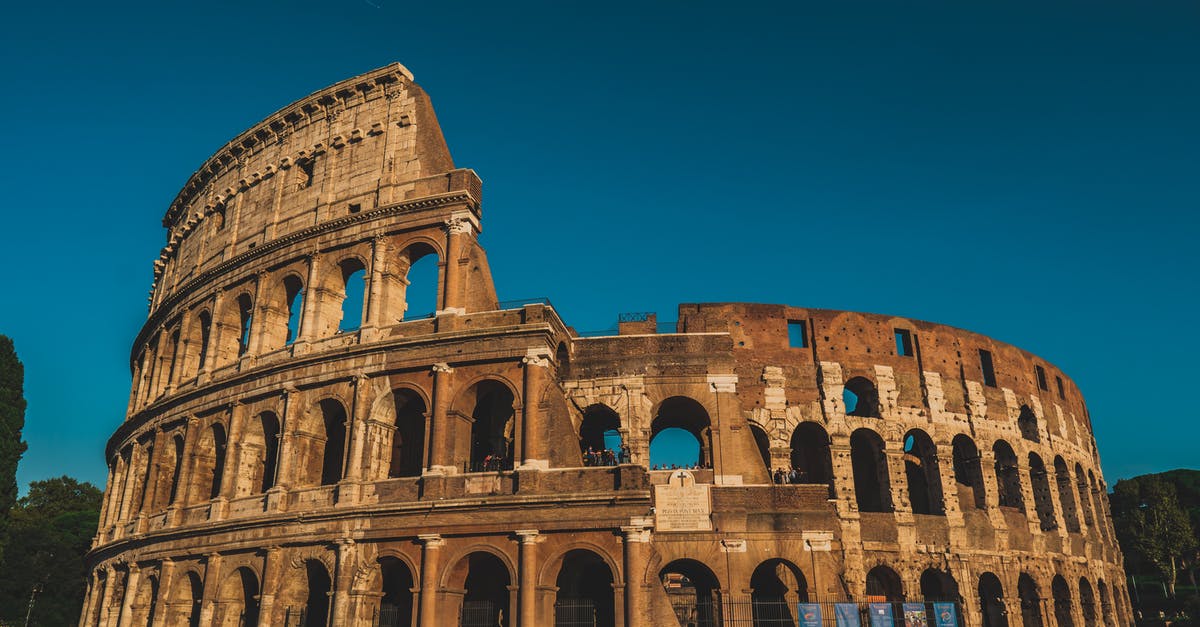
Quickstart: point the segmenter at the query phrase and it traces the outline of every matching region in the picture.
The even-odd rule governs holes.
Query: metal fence
[[[758,599],[750,597],[726,597],[717,599],[671,598],[671,604],[681,627],[801,627],[798,602],[775,599]],[[852,606],[861,626],[866,627],[880,624],[871,622],[870,610],[872,601],[850,600],[820,600],[811,602],[820,607],[822,627],[839,627],[837,620],[838,606]],[[934,627],[938,625],[934,610],[934,603],[952,603],[955,610],[955,625],[963,626],[962,607],[959,599],[926,598],[909,600],[908,603],[921,603],[925,606],[924,623],[915,623],[921,627]],[[913,627],[914,623],[906,621],[902,602],[887,602],[892,614],[891,627]]]
[[[558,599],[554,605],[555,627],[596,627],[600,626],[597,608],[594,600],[586,598],[576,599]]]
[[[374,627],[405,627],[411,625],[412,621],[412,609],[407,607],[403,608],[399,606],[387,604],[385,603],[375,610],[373,623]]]
[[[469,600],[462,603],[460,627],[496,627],[500,625],[507,625],[508,621],[502,608],[491,600]]]

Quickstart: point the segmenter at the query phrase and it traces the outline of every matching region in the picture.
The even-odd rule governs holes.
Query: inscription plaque
[[[685,470],[678,470],[671,475],[667,484],[655,486],[655,531],[712,531],[710,489],[710,485],[697,485],[693,475]]]

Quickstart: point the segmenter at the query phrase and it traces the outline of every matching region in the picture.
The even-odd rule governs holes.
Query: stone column
[[[256,356],[260,355],[264,333],[263,325],[267,316],[265,312],[267,308],[263,300],[265,289],[266,271],[257,272],[255,283],[255,292],[254,301],[251,307],[252,315],[250,326],[247,352],[240,357]]]
[[[105,589],[100,599],[100,609],[97,627],[107,627],[111,621],[111,611],[113,600],[113,592],[116,582],[116,570],[108,565],[105,569]]]
[[[258,624],[264,626],[273,624],[272,615],[276,594],[275,581],[282,566],[282,549],[278,546],[268,546],[266,550],[260,592],[260,607]]]
[[[444,282],[444,292],[442,296],[443,307],[436,314],[465,314],[465,308],[460,301],[461,297],[460,291],[462,283],[462,268],[459,261],[462,256],[466,238],[475,232],[475,219],[472,213],[468,212],[455,212],[446,223],[447,237]]]
[[[194,451],[200,428],[200,421],[195,415],[188,415],[184,435],[184,446],[176,494],[175,507],[184,508],[191,504],[190,496],[193,491],[191,483],[194,472]]]
[[[453,463],[450,450],[452,445],[448,412],[450,403],[450,383],[454,370],[447,363],[437,363],[432,366],[434,381],[433,413],[430,423],[431,433],[429,434],[430,448],[428,456],[428,473],[433,474],[456,474],[457,468]]]
[[[130,627],[132,623],[132,604],[137,592],[140,581],[140,568],[135,564],[130,564],[124,592],[119,614],[118,627]]]
[[[355,544],[353,540],[348,538],[343,538],[336,541],[336,571],[333,582],[331,609],[331,625],[347,625],[347,610],[349,594],[352,583],[352,570],[351,566],[354,562]]]
[[[238,400],[229,404],[227,410],[229,418],[226,439],[226,452],[219,495],[227,500],[237,497],[238,474],[241,467],[241,456],[242,452],[241,437],[245,420],[245,411],[242,402]]]
[[[99,580],[98,569],[91,573],[88,581],[87,590],[85,594],[85,600],[78,625],[80,627],[92,627],[90,623],[90,618],[96,605],[100,600],[96,598],[97,592],[97,584]]]
[[[218,289],[215,294],[210,312],[209,337],[203,363],[199,364],[198,378],[212,372],[215,367],[218,349],[221,345],[221,329],[225,326],[221,323],[224,305],[223,290]]]
[[[317,288],[320,259],[319,253],[313,253],[309,258],[308,272],[304,287],[303,307],[300,324],[295,343],[306,343],[315,338],[317,310],[319,295],[319,289]]]
[[[136,474],[136,470],[141,464],[141,447],[135,442],[131,447],[130,460],[127,464],[118,517],[118,521],[123,521],[132,513],[133,507],[133,494],[134,486],[137,482]]]
[[[439,569],[440,549],[444,544],[445,540],[438,534],[420,534],[417,539],[422,543],[421,578],[419,596],[419,610],[418,623],[419,627],[439,627],[436,615]]]
[[[281,438],[276,469],[276,480],[272,491],[285,491],[294,481],[292,470],[295,455],[294,444],[295,423],[298,422],[298,418],[292,415],[294,411],[293,396],[297,394],[297,389],[293,386],[289,385],[284,387],[283,396],[283,409],[281,418],[280,433]]]
[[[169,558],[164,558],[160,565],[158,593],[155,602],[155,613],[150,627],[167,627],[167,615],[169,612],[168,601],[170,597],[169,593],[172,587],[175,569],[175,563]]]
[[[530,349],[522,360],[523,368],[522,417],[521,435],[522,443],[521,469],[546,469],[549,465],[548,460],[543,458],[539,429],[541,425],[540,404],[540,394],[550,362],[548,350],[542,349]]]
[[[536,607],[536,588],[537,552],[538,530],[517,530],[515,533],[520,543],[519,582],[519,596],[518,603],[519,619],[518,624],[522,627],[538,625]]]
[[[362,480],[366,434],[366,414],[370,408],[365,398],[369,390],[369,379],[366,374],[360,373],[354,376],[353,383],[352,405],[350,412],[348,429],[349,451],[343,480],[339,483],[337,505],[352,505],[358,502]]]
[[[367,292],[366,315],[366,320],[363,325],[363,330],[369,329],[373,330],[381,326],[382,309],[384,304],[381,300],[383,296],[384,282],[383,271],[387,246],[387,240],[382,237],[375,237],[372,242],[372,259],[369,271],[370,281]]]
[[[101,504],[101,510],[99,514],[100,523],[98,528],[102,531],[108,527],[108,519],[111,509],[111,503],[113,499],[113,495],[117,462],[114,460],[108,469],[103,500]],[[120,459],[118,454],[117,459]]]
[[[641,618],[647,615],[642,576],[646,568],[644,547],[650,540],[650,529],[642,525],[621,526],[624,537],[623,548],[625,590],[624,609],[624,626],[629,627],[637,627],[645,623]]]
[[[214,625],[213,621],[220,583],[221,571],[221,555],[217,553],[210,553],[205,556],[206,560],[203,591],[199,620],[199,625]]]

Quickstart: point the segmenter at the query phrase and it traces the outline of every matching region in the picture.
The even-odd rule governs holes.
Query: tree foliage
[[[93,485],[65,477],[31,483],[29,492],[14,508],[8,533],[9,549],[0,564],[0,621],[23,621],[32,596],[34,601],[30,624],[46,627],[77,624],[81,612],[87,574],[84,559],[98,524],[102,491]]]
[[[21,439],[26,404],[23,394],[24,369],[16,354],[14,344],[10,338],[0,335],[0,560],[4,553],[6,534],[11,519],[10,512],[16,503],[18,492],[16,480],[17,465],[27,446]]]
[[[1145,475],[1127,480],[1118,481],[1111,497],[1114,527],[1123,550],[1132,561],[1150,566],[1161,575],[1170,595],[1174,597],[1174,590],[1181,562],[1188,560],[1195,554],[1197,543],[1196,531],[1178,498],[1175,484],[1158,475]]]

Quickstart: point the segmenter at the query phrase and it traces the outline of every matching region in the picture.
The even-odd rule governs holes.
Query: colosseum
[[[285,107],[228,142],[193,174],[164,215],[167,241],[155,263],[149,314],[130,351],[133,384],[125,420],[107,443],[108,480],[80,624],[86,626],[639,626],[961,625],[969,627],[1130,626],[1132,615],[1088,413],[1077,385],[1051,363],[1020,349],[962,329],[893,316],[748,303],[682,304],[670,325],[651,314],[622,314],[610,332],[580,333],[545,300],[499,301],[482,245],[481,180],[453,162],[428,97],[402,65],[394,64],[333,85]],[[665,464],[654,458],[655,439],[666,432],[683,435],[696,461]],[[427,293],[432,313],[409,307]]]

